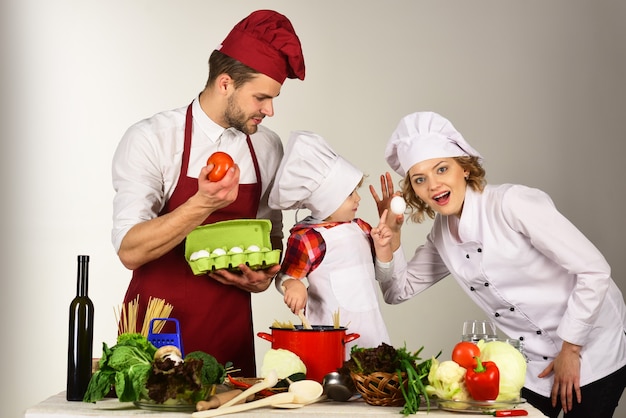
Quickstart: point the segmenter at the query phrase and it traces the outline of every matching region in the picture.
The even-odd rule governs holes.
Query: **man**
[[[174,307],[170,316],[179,320],[185,352],[200,350],[215,356],[222,365],[229,361],[246,376],[256,376],[250,292],[260,292],[266,290],[280,266],[255,271],[241,264],[241,275],[222,270],[203,276],[194,276],[184,257],[184,239],[196,226],[231,219],[264,218],[272,220],[272,245],[282,250],[282,214],[267,206],[268,194],[283,153],[280,137],[260,124],[265,116],[273,116],[273,102],[286,78],[304,79],[305,69],[300,42],[290,22],[285,16],[270,10],[258,10],[237,24],[209,59],[209,77],[205,88],[188,107],[160,113],[130,127],[120,142],[113,159],[113,183],[115,190],[112,241],[122,263],[134,273],[125,297],[125,305],[139,296],[138,329],[143,323],[149,297],[161,298]],[[219,182],[210,182],[207,177],[213,166],[205,164],[208,156],[218,150],[231,154],[236,164]]]

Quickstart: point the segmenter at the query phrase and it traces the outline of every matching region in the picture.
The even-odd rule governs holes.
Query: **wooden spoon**
[[[278,376],[275,370],[271,370],[265,378],[264,380],[259,382],[248,388],[240,394],[228,401],[219,406],[217,409],[223,409],[231,406],[236,404],[240,401],[247,398],[251,395],[256,393],[262,390],[267,389],[274,386],[278,383]]]
[[[299,318],[301,319],[303,328],[306,329],[312,329],[312,327],[310,323],[304,314],[303,310],[300,310],[298,314]]]
[[[194,418],[207,418],[249,410],[265,406],[276,406],[282,404],[305,404],[310,403],[316,400],[322,395],[323,389],[321,384],[312,380],[301,380],[290,385],[288,392],[276,394],[256,401],[231,406],[223,408],[219,408],[205,411],[194,412],[191,416]]]
[[[289,409],[293,409],[300,408],[306,405],[308,405],[314,403],[321,402],[327,399],[327,395],[321,395],[319,397],[308,402],[302,403],[283,403],[270,405],[275,408]]]
[[[310,323],[304,314],[304,309],[303,309],[298,312],[298,316],[301,320],[303,329],[312,329],[312,327]],[[284,285],[281,286],[282,292],[283,294],[287,291]]]

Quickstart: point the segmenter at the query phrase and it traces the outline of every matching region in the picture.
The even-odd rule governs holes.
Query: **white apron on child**
[[[346,359],[349,358],[351,347],[355,345],[365,348],[378,346],[383,342],[390,344],[388,333],[379,308],[378,297],[378,286],[376,280],[372,252],[368,237],[354,221],[329,228],[315,228],[322,236],[326,245],[326,251],[322,263],[307,276],[309,285],[308,289],[307,316],[312,325],[333,325],[333,313],[339,310],[341,326],[347,326],[347,333],[358,333],[360,337],[346,345]]]

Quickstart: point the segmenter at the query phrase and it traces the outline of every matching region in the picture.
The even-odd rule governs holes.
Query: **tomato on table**
[[[477,345],[471,342],[467,341],[464,341],[457,343],[453,349],[451,358],[455,362],[466,369],[474,369],[477,364],[476,357],[480,357],[480,350]]]
[[[234,164],[234,162],[230,155],[224,152],[219,151],[214,153],[209,157],[207,161],[207,165],[213,164],[214,165],[213,169],[209,173],[208,177],[210,181],[215,182],[220,181],[224,177],[227,172]]]

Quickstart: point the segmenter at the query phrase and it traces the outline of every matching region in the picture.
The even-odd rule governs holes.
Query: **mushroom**
[[[178,347],[173,345],[165,345],[160,347],[159,347],[155,353],[154,358],[155,360],[159,359],[164,360],[167,358],[171,359],[176,364],[177,364],[183,361],[182,354]]]

